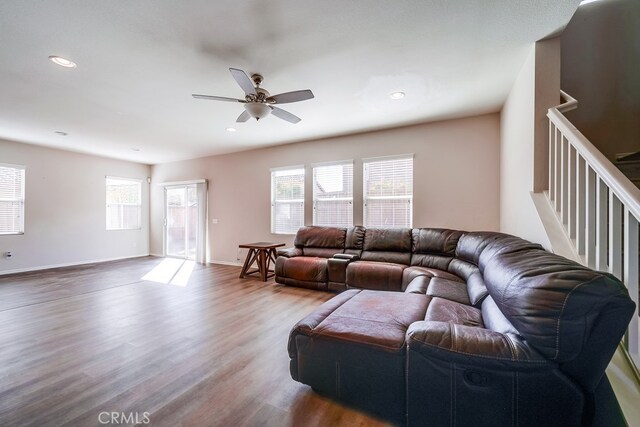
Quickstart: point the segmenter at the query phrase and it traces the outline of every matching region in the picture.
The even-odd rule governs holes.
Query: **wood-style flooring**
[[[334,426],[385,425],[381,421],[317,395],[309,387],[291,380],[288,368],[287,340],[290,329],[296,322],[333,295],[328,293],[278,285],[271,280],[265,283],[255,278],[239,279],[240,267],[215,265],[195,265],[190,274],[186,267],[175,275],[170,271],[160,271],[168,261],[159,258],[145,257],[136,259],[5,276],[0,276],[0,426],[88,426],[144,424],[146,412],[151,426]],[[114,412],[119,423],[100,423],[108,420]]]

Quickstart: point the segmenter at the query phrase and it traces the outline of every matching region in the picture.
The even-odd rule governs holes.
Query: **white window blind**
[[[412,227],[413,166],[413,160],[412,156],[383,159],[373,159],[363,161],[364,173],[364,190],[363,194],[364,202],[364,225],[368,227],[391,228]]]
[[[298,167],[296,168],[272,170],[271,175],[271,199],[272,203],[271,222],[271,233],[292,234],[296,233],[298,229],[304,225],[304,187],[305,173],[304,168]]]
[[[106,230],[138,229],[141,228],[141,213],[142,209],[141,202],[141,182],[137,180],[122,178],[110,177],[106,177]]]
[[[313,168],[313,224],[321,226],[350,227],[353,225],[353,163],[346,163],[317,166]]]
[[[23,166],[5,165],[0,164],[0,234],[20,234],[24,233],[24,216],[25,194],[25,170]]]

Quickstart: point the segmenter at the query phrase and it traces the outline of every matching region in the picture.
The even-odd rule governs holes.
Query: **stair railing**
[[[577,101],[561,90],[562,104],[548,110],[549,126],[549,178],[547,196],[583,264],[595,269],[609,272],[623,281],[637,306],[622,344],[624,352],[639,378],[638,371],[640,364],[640,333],[638,312],[639,298],[639,247],[640,190],[579,131],[569,121],[563,113],[577,108]]]

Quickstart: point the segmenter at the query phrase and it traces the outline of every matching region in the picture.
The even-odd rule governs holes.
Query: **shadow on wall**
[[[584,5],[579,8],[561,36],[561,88],[579,101],[578,109],[567,114],[568,119],[611,161],[615,162],[617,154],[640,151],[640,49],[640,2],[636,0],[605,0]]]

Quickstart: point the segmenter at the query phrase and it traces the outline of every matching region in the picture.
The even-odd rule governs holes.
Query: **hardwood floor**
[[[137,259],[0,277],[0,425],[73,426],[130,425],[148,420],[152,426],[286,426],[385,425],[382,421],[323,398],[290,378],[286,348],[288,333],[294,323],[333,295],[327,293],[277,285],[272,280],[265,283],[255,278],[239,279],[240,267],[213,265],[195,265],[190,275],[187,268],[174,276],[172,269],[159,271],[167,261],[158,258],[146,257]],[[168,282],[173,277],[173,285],[144,279],[151,271],[156,280]],[[120,423],[100,423],[111,419],[112,412]]]

